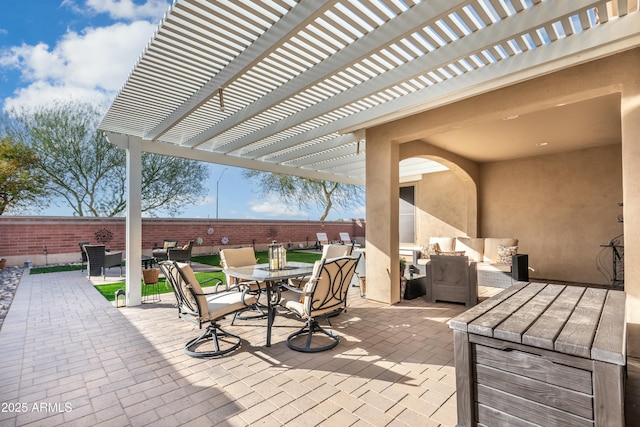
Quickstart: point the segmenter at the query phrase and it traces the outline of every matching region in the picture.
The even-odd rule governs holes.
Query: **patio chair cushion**
[[[249,295],[243,295],[243,293],[238,291],[228,291],[210,294],[205,295],[190,265],[185,263],[177,263],[184,276],[188,283],[186,286],[190,286],[196,296],[195,300],[199,307],[202,314],[200,321],[204,322],[218,319],[223,316],[245,309],[248,305],[255,304],[256,300],[255,296]],[[185,288],[185,295],[189,295],[193,298],[192,292]]]
[[[499,263],[498,246],[518,246],[519,241],[515,238],[485,238],[485,244],[484,248],[483,261],[493,263]]]
[[[251,265],[255,265],[257,261],[253,247],[245,247],[243,248],[235,248],[225,249],[220,251],[220,257],[223,268],[239,267]],[[263,282],[257,282],[252,281],[246,282],[250,287],[251,290],[255,292],[263,290],[267,287]],[[244,280],[227,275],[226,276],[227,284],[241,283]]]
[[[433,244],[438,243],[439,251],[446,252],[451,252],[455,251],[455,243],[456,237],[429,237],[429,244]]]
[[[327,244],[328,245],[323,245],[323,249],[322,258],[328,259],[333,258],[348,256],[350,256],[353,248],[351,245],[347,245]]]
[[[308,301],[309,295],[305,295],[292,291],[287,291],[282,294],[281,305],[303,318],[308,318],[310,314],[308,308]],[[319,274],[319,271],[322,267],[322,261],[316,261],[311,275],[302,287],[304,292],[312,292],[315,281]]]
[[[167,249],[176,247],[177,245],[177,241],[164,241],[163,249]]]
[[[181,282],[185,296],[190,299],[191,303],[199,305],[201,307],[207,307],[207,302],[205,296],[198,296],[194,297],[192,293],[188,288],[189,284],[193,290],[193,293],[198,294],[203,294],[202,289],[190,265],[185,263],[177,263],[177,265],[182,271],[185,278],[187,282]]]
[[[254,249],[251,247],[245,247],[243,248],[237,248],[222,250],[221,252],[224,259],[223,264],[226,264],[226,267],[235,267],[251,265],[256,265],[256,259]]]
[[[455,251],[464,251],[464,255],[469,257],[469,261],[479,262],[483,262],[483,255],[484,251],[485,239],[483,238],[457,237],[455,241]]]

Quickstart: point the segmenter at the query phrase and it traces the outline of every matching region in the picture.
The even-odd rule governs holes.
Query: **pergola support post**
[[[126,175],[127,195],[126,228],[126,298],[127,306],[136,306],[141,304],[141,283],[142,269],[141,265],[142,229],[141,204],[142,162],[142,153],[140,144],[131,143],[130,137],[126,149]]]

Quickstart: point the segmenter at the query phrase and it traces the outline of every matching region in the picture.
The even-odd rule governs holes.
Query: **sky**
[[[172,2],[168,0],[3,0],[0,18],[0,108],[4,110],[42,105],[59,99],[78,99],[110,103],[123,84]],[[216,218],[216,210],[218,218],[255,219],[284,219],[317,220],[321,214],[320,209],[303,209],[283,203],[276,198],[263,196],[254,183],[245,181],[242,176],[242,169],[221,165],[209,165],[210,177],[207,185],[209,192],[202,202],[177,216],[193,218]],[[365,211],[363,207],[348,210],[332,209],[328,220],[363,218]],[[46,215],[72,215],[71,209],[60,206],[47,209],[39,213]]]

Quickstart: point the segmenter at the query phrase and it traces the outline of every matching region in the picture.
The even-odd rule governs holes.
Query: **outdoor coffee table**
[[[155,257],[143,255],[141,259],[143,267],[146,269],[151,268],[153,268],[155,262],[156,264],[157,260]]]
[[[286,268],[277,270],[269,270],[269,263],[238,267],[232,267],[223,269],[225,274],[245,280],[250,281],[265,282],[266,286],[268,315],[267,316],[267,327],[266,346],[271,347],[271,332],[276,313],[276,306],[279,301],[273,301],[274,293],[280,283],[284,282],[289,279],[310,276],[312,273],[314,264],[299,262],[288,262]]]

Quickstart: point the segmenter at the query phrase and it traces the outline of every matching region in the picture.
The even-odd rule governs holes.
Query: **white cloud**
[[[270,196],[265,199],[253,199],[248,202],[250,206],[250,211],[260,216],[273,217],[288,217],[302,219],[308,219],[309,214],[296,206],[294,206],[285,203],[274,197]]]
[[[103,13],[107,14],[113,19],[124,19],[131,20],[152,18],[156,19],[164,14],[169,8],[167,0],[148,0],[142,4],[137,4],[130,0],[87,0],[83,3],[75,0],[63,0],[62,5],[70,8],[79,13],[85,13],[90,12],[99,14]]]
[[[27,85],[16,90],[13,97],[5,100],[4,108],[31,106],[62,98],[66,99],[77,96],[82,98],[111,99],[122,86],[135,63],[156,29],[156,25],[145,21],[137,21],[129,24],[116,24],[106,27],[84,29],[84,33],[69,32],[62,37],[53,48],[43,43],[13,47],[0,53],[0,66],[17,69],[21,75],[21,80]]]

